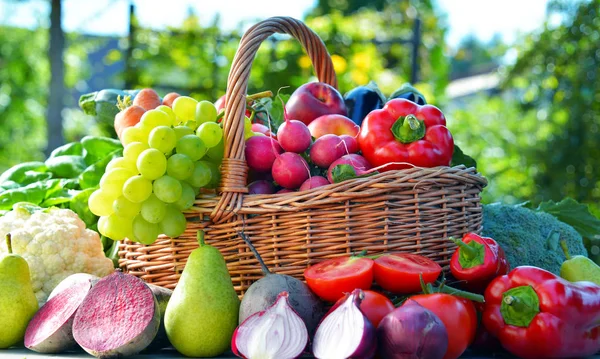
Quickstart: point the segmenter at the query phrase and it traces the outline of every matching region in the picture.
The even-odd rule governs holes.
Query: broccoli
[[[587,255],[581,235],[572,227],[547,213],[539,212],[520,206],[514,206],[499,204],[483,205],[483,235],[492,238],[498,242],[505,252],[511,268],[524,265],[529,265],[542,268],[559,275],[561,263],[566,259],[558,240],[565,240],[571,255]]]

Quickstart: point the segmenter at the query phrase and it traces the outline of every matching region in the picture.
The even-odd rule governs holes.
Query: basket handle
[[[247,192],[246,182],[248,169],[245,161],[244,148],[244,121],[246,105],[246,95],[252,62],[262,42],[274,33],[281,33],[290,35],[299,41],[310,58],[319,80],[337,88],[337,79],[329,53],[320,37],[302,22],[290,17],[273,17],[255,24],[242,37],[231,67],[227,83],[225,115],[223,121],[223,128],[225,145],[223,161],[221,167],[221,182],[219,190],[222,194],[211,215],[214,224],[228,220],[241,208],[243,194]]]

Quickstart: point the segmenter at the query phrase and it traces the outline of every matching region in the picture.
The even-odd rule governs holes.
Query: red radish
[[[248,185],[248,194],[273,194],[275,191],[275,189],[272,183],[272,182],[265,180],[259,180],[253,182]]]
[[[328,134],[317,139],[311,147],[309,154],[311,161],[318,166],[322,168],[328,168],[336,160],[342,157],[346,152],[344,142],[338,135]]]
[[[288,188],[284,188],[276,192],[276,194],[280,194],[287,193],[296,192],[295,190],[287,189]]]
[[[355,289],[351,294],[347,294],[345,299],[338,301],[326,316],[320,324],[313,340],[313,353],[315,357],[320,359],[331,358],[345,358],[368,359],[373,358],[375,354],[377,345],[376,330],[360,309],[359,307],[364,297],[364,292],[360,289]]]
[[[368,161],[364,157],[357,154],[349,154],[345,155],[332,163],[328,170],[328,180],[332,183],[338,183],[344,180],[369,173],[372,167]],[[354,176],[346,177],[346,174],[337,178],[333,174],[334,169],[338,166],[342,166],[347,165],[351,166],[354,171]]]
[[[239,357],[251,359],[261,358],[293,359],[300,356],[306,347],[308,340],[308,332],[305,323],[289,304],[288,299],[288,292],[281,292],[273,305],[265,310],[255,313],[242,322],[234,332],[231,345],[233,353]]]
[[[73,322],[76,312],[86,297],[92,286],[92,281],[88,279],[87,281],[80,281],[73,284],[69,287],[63,289],[46,302],[29,323],[25,332],[24,345],[29,349],[41,353],[58,353],[69,349],[76,344],[74,339],[72,330]]]
[[[262,172],[270,171],[272,167],[277,155],[281,154],[283,150],[277,140],[264,136],[253,136],[246,141],[245,152],[246,161],[250,169]]]
[[[181,95],[175,92],[171,92],[171,93],[166,94],[163,99],[163,105],[165,105],[169,107],[172,107],[173,101],[177,98],[181,96]]]
[[[75,340],[85,351],[94,356],[103,358],[133,355],[138,353],[147,347],[155,337],[159,329],[160,319],[160,311],[158,302],[151,289],[140,279],[132,275],[115,272],[114,273],[98,281],[90,291],[76,313],[73,325],[73,335]]]
[[[303,122],[295,120],[287,120],[279,126],[277,133],[277,137],[283,149],[288,152],[301,153],[305,151],[310,147],[312,140],[310,132],[307,126]]]
[[[141,90],[135,97],[133,101],[133,105],[141,107],[147,111],[153,109],[154,109],[162,104],[162,102],[158,94],[153,89],[147,88]]]
[[[349,135],[342,135],[340,136],[339,136],[345,144],[344,153],[346,154],[350,154],[357,153],[359,150],[359,146],[356,138]]]
[[[321,176],[313,176],[308,179],[300,186],[299,190],[302,191],[312,189],[330,184],[330,182],[325,178]]]
[[[278,156],[273,163],[272,170],[273,179],[280,185],[285,188],[292,189],[296,189],[300,187],[304,181],[309,178],[309,168],[307,162],[299,154],[291,152],[286,152]]]
[[[262,124],[258,123],[253,123],[252,126],[252,131],[257,133],[261,133],[267,136],[270,136],[276,139],[277,139],[276,135],[274,135],[268,127]]]
[[[134,126],[140,122],[142,115],[147,111],[143,108],[139,106],[134,105],[126,108],[122,110],[115,116],[114,125],[115,131],[120,139],[122,133],[126,128]]]

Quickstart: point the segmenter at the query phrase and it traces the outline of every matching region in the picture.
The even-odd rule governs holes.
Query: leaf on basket
[[[350,179],[367,177],[373,175],[378,173],[376,172],[366,173],[361,175],[357,175],[356,170],[351,165],[347,164],[339,164],[341,165],[336,165],[332,171],[332,175],[333,183],[339,183]]]
[[[289,94],[284,94],[280,93],[278,97],[282,99],[276,98],[275,99],[269,98],[263,98],[257,101],[254,106],[255,110],[260,111],[265,111],[269,115],[270,121],[270,127],[272,132],[275,133],[281,124],[285,121],[284,116],[284,105],[289,99],[291,95]],[[281,100],[283,100],[283,104]]]
[[[477,164],[475,160],[471,157],[465,154],[464,153],[455,143],[454,146],[454,150],[451,162],[451,166],[465,165],[468,168],[472,167],[475,168],[477,167]]]

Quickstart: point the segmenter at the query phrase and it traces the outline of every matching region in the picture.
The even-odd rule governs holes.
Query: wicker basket
[[[153,245],[147,246],[125,241],[119,253],[121,267],[126,271],[156,285],[174,288],[190,252],[197,247],[196,230],[205,229],[207,242],[219,249],[225,258],[236,290],[241,295],[254,280],[261,277],[261,269],[250,251],[238,235],[242,231],[249,237],[267,264],[274,272],[291,275],[301,279],[306,267],[325,259],[367,250],[371,254],[392,251],[418,253],[431,258],[443,266],[447,266],[454,245],[447,237],[460,237],[466,233],[480,231],[482,219],[480,192],[487,182],[474,168],[456,167],[419,168],[386,172],[369,177],[351,180],[307,191],[273,195],[246,195],[247,167],[244,158],[244,125],[245,97],[252,61],[261,43],[273,33],[288,33],[300,42],[311,59],[319,80],[336,87],[337,81],[330,57],[321,39],[300,21],[285,17],[274,17],[261,22],[249,29],[242,38],[228,78],[226,115],[224,119],[225,157],[221,170],[222,179],[219,195],[202,194],[188,214],[188,225],[185,233],[177,239],[161,237]]]

